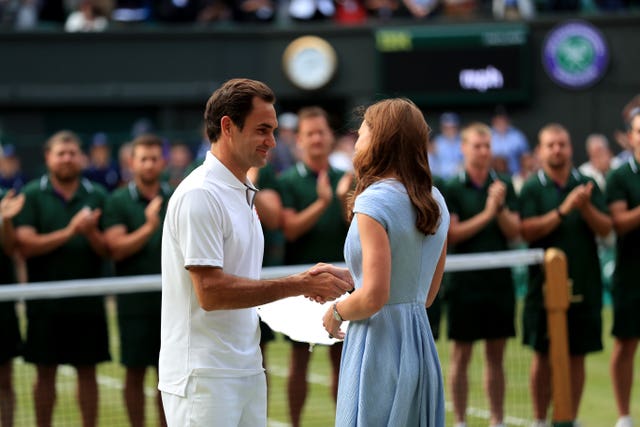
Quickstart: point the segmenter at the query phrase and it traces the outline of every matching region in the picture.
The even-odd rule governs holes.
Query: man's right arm
[[[329,301],[338,298],[354,286],[350,283],[346,282],[329,273],[312,274],[308,271],[287,277],[267,280],[254,280],[227,274],[219,267],[212,267],[194,266],[188,268],[194,288],[201,307],[206,311],[248,308],[264,304],[288,297],[303,295],[319,300]]]
[[[290,208],[283,208],[282,227],[284,236],[289,241],[294,241],[314,227],[320,218],[332,202],[333,196],[333,192],[327,172],[323,171],[318,175],[317,190],[317,199],[305,208],[300,211]]]
[[[632,209],[628,209],[627,201],[623,200],[617,200],[610,204],[609,208],[613,222],[614,228],[618,235],[623,235],[640,227],[640,205]]]
[[[89,209],[80,209],[72,218],[65,228],[46,233],[39,233],[34,226],[26,224],[16,227],[16,238],[20,253],[26,258],[42,255],[50,252],[65,244],[69,240],[78,233],[85,223],[90,220],[92,214]]]
[[[161,209],[163,200],[162,196],[156,196],[147,206],[145,210],[145,223],[135,230],[128,232],[124,223],[118,223],[107,228],[104,233],[106,242],[111,256],[115,261],[119,261],[128,257],[140,251],[149,240],[158,227],[161,226],[161,219],[159,213]],[[110,217],[113,213],[114,205],[107,206]]]
[[[608,205],[614,231],[617,235],[622,236],[640,227],[640,205],[633,207],[629,206],[628,201],[630,197],[628,185],[625,174],[621,172],[624,169],[620,169],[612,173],[607,176],[606,195]]]
[[[21,254],[26,258],[42,255],[52,251],[66,243],[75,233],[70,226],[49,233],[43,234],[38,233],[34,227],[29,225],[24,225],[16,228],[16,237]]]
[[[526,218],[521,221],[521,235],[529,243],[540,239],[548,235],[558,228],[562,222],[564,217],[570,213],[576,206],[577,201],[583,191],[581,185],[573,189],[562,202],[559,206],[545,213],[539,215]],[[527,199],[527,195],[523,192],[521,196],[521,200],[524,204],[533,202]]]

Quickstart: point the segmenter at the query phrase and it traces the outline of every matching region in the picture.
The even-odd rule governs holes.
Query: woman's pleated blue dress
[[[359,426],[364,427],[396,426],[401,427],[443,427],[445,418],[443,382],[438,354],[425,309],[425,303],[433,275],[447,235],[449,216],[443,197],[434,186],[432,192],[440,207],[441,218],[435,235],[424,235],[415,226],[416,214],[404,187],[399,181],[390,179],[374,183],[356,198],[354,209],[356,214],[365,214],[380,223],[386,230],[389,238],[392,258],[390,298],[383,308],[368,319],[350,322],[342,353],[335,427]],[[362,285],[362,253],[356,215],[350,226],[344,249],[346,262],[355,282],[356,289]]]

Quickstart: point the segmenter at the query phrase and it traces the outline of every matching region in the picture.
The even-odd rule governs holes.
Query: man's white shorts
[[[161,394],[168,427],[262,427],[267,425],[267,401],[266,378],[265,373],[252,376],[235,378],[191,376],[188,383],[185,398],[163,391]]]

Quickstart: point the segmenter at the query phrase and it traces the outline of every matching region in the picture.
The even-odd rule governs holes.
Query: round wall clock
[[[328,42],[321,38],[314,36],[304,36],[296,39],[289,44],[285,50],[283,56],[283,65],[285,73],[288,78],[296,87],[306,90],[314,90],[319,89],[328,84],[334,75],[337,68],[337,58],[335,50]]]

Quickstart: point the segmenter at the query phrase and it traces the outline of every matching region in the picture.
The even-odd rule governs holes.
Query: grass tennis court
[[[613,426],[617,417],[608,367],[612,341],[609,335],[611,320],[611,310],[608,306],[604,310],[604,351],[587,357],[587,380],[579,418],[584,427],[604,427]],[[531,414],[528,386],[528,372],[531,352],[514,339],[509,342],[506,355],[507,391],[505,409],[507,425],[527,425]],[[329,385],[329,366],[326,347],[316,346],[310,365],[310,389],[302,420],[303,427],[327,427],[333,425],[334,404],[330,398]],[[281,336],[268,346],[269,392],[269,427],[288,426],[286,392],[286,381],[290,346]],[[98,368],[100,389],[99,427],[129,426],[121,392],[125,371],[116,363],[103,363]],[[73,368],[62,366],[59,371],[57,384],[58,396],[53,425],[75,427],[81,425],[75,398],[75,372]],[[468,427],[487,427],[488,406],[482,388],[482,346],[476,345],[470,371],[470,383]],[[30,427],[35,426],[31,389],[34,376],[34,367],[17,360],[14,366],[14,379],[17,396],[16,427]],[[147,384],[147,426],[157,425],[154,409],[155,374],[150,373]],[[444,338],[446,332],[442,330],[438,345],[445,376],[449,351],[449,345]],[[112,357],[117,358],[117,334],[115,322],[111,320],[112,336]],[[640,420],[640,404],[632,399],[632,417]],[[452,416],[448,411],[447,426],[452,426]]]

